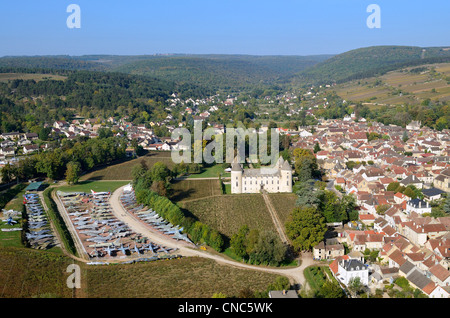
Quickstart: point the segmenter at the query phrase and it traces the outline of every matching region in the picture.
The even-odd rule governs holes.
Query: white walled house
[[[424,201],[417,198],[411,200],[407,202],[406,207],[406,212],[409,216],[413,212],[417,213],[417,214],[421,215],[425,213],[431,213],[431,207],[429,203]]]
[[[264,168],[254,169],[243,169],[237,160],[232,164],[231,175],[231,193],[259,193],[263,190],[270,193],[287,192],[292,192],[292,169],[288,162],[284,161],[282,157],[280,157],[274,169],[268,170],[270,169],[265,170]]]
[[[344,285],[348,286],[352,279],[359,277],[361,284],[367,286],[368,284],[368,279],[369,273],[368,269],[361,261],[354,259],[350,259],[348,260],[341,260],[338,264],[338,272],[336,276]]]

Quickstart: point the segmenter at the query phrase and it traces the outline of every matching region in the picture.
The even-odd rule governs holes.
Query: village
[[[306,113],[317,120],[317,125],[303,126],[276,127],[276,131],[282,136],[289,136],[291,150],[296,148],[309,149],[314,152],[319,167],[323,172],[331,189],[339,194],[350,194],[355,196],[360,220],[339,226],[336,237],[329,238],[313,248],[314,259],[332,261],[329,267],[338,281],[347,286],[358,276],[363,286],[373,292],[400,277],[405,277],[412,286],[432,298],[450,298],[450,217],[433,215],[433,208],[450,192],[450,130],[437,131],[412,121],[405,128],[357,118],[354,113],[339,120],[316,118],[310,107]],[[185,126],[186,122],[177,122],[170,113],[164,121],[136,125],[127,118],[117,119],[110,117],[103,121],[99,119],[76,119],[69,121],[56,121],[50,126],[52,135],[74,140],[78,137],[98,138],[100,129],[109,128],[116,136],[128,138],[127,157],[136,157],[136,152],[133,143],[148,151],[165,151],[180,150],[179,141],[168,136],[176,128]],[[226,134],[225,124],[209,121],[209,116],[221,107],[234,105],[236,98],[227,98],[218,108],[219,101],[215,99],[182,101],[174,94],[168,102],[170,108],[182,108],[181,115],[190,115],[193,120],[201,120],[214,129],[216,134]],[[39,134],[13,132],[2,134],[1,151],[2,165],[13,162],[29,154],[45,150],[49,144],[42,141],[38,147]],[[282,99],[288,106],[295,94],[272,98],[266,97],[269,102]],[[155,133],[156,127],[164,127],[168,130],[164,137]],[[263,124],[258,127],[259,132],[268,131],[269,125]],[[294,113],[290,111],[284,114],[289,117]],[[324,102],[320,107],[327,107],[328,102]],[[317,146],[320,150],[314,151]]]

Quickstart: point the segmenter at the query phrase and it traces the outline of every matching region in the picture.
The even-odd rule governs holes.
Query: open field
[[[341,97],[346,100],[356,102],[369,102],[373,103],[398,105],[407,103],[412,104],[418,104],[427,98],[438,101],[446,101],[450,100],[450,86],[447,81],[450,75],[450,63],[444,63],[440,64],[419,66],[427,69],[421,72],[409,72],[416,67],[407,68],[403,70],[393,71],[379,77],[359,80],[338,85],[332,88]],[[432,69],[436,70],[433,73]]]
[[[149,168],[150,167],[157,162],[162,162],[166,164],[171,169],[174,165],[169,152],[151,152],[146,155],[138,158],[121,163],[108,166],[88,173],[82,176],[79,180],[131,180],[132,178],[131,174],[133,166],[140,164],[143,159]]]
[[[193,298],[200,297],[209,298],[215,293],[221,292],[229,296],[237,296],[240,290],[248,287],[253,291],[265,291],[270,283],[274,283],[277,275],[220,265],[212,260],[194,257],[188,258],[122,265],[98,266],[91,266],[78,263],[81,267],[81,289],[75,290],[75,297],[105,298],[118,297],[181,298],[179,297]],[[74,263],[73,259],[54,253],[21,248],[0,248],[0,298],[57,297],[72,298],[72,289],[67,288],[66,281],[70,273],[66,272],[67,266]]]
[[[37,81],[48,80],[63,80],[67,79],[67,77],[58,75],[48,74],[37,74],[17,73],[0,73],[0,82],[6,82],[10,80],[14,80],[18,79],[23,80],[33,80]]]
[[[79,184],[58,187],[57,190],[64,192],[82,192],[91,193],[91,190],[98,192],[110,191],[111,192],[115,191],[116,189],[129,183],[129,181],[97,181],[87,180],[85,181],[80,181]]]
[[[244,225],[248,225],[250,229],[271,230],[276,232],[272,219],[261,194],[239,194],[235,195],[224,195],[185,202],[180,202],[180,206],[189,211],[198,218],[200,222],[207,224],[221,233],[229,237],[238,232],[239,228]]]
[[[22,248],[0,248],[0,298],[16,298],[20,297],[24,298],[37,297],[72,297],[72,290],[66,287],[66,280],[69,275],[66,271],[67,266],[73,263],[73,260],[64,256],[49,252]]]
[[[199,199],[212,196],[221,195],[222,193],[220,186],[220,183],[218,179],[200,180],[191,180],[187,179],[185,180],[177,181],[173,182],[171,186],[173,190],[173,193],[170,199],[175,202]]]
[[[284,225],[293,209],[294,209],[297,198],[297,195],[292,193],[274,193],[272,194],[268,194],[273,206],[274,207],[281,222]]]
[[[140,297],[163,298],[210,298],[215,293],[221,292],[228,296],[237,296],[240,290],[248,287],[253,291],[264,291],[270,283],[274,282],[277,275],[254,271],[239,269],[233,267],[220,265],[214,261],[195,257],[161,261],[140,264],[90,267],[87,271],[87,284],[86,297]]]
[[[203,169],[205,170],[198,174],[192,174],[187,178],[217,178],[220,173],[222,177],[229,177],[232,175],[228,172],[225,172],[224,169],[221,164],[217,164]]]

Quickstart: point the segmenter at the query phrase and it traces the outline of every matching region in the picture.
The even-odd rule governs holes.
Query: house
[[[407,177],[400,181],[400,184],[404,186],[412,185],[419,189],[422,189],[423,185],[423,182],[418,178],[414,175],[411,175]]]
[[[411,215],[412,212],[418,213],[417,214],[421,215],[425,213],[431,213],[431,207],[429,203],[417,198],[411,200],[407,202],[406,209],[406,213],[410,215]]]
[[[446,192],[436,188],[431,188],[429,189],[423,189],[422,192],[424,196],[424,200],[429,202],[440,199],[442,194]]]
[[[26,133],[25,135],[24,133],[24,138],[28,140],[37,140],[38,138],[38,134],[36,133]]]
[[[450,172],[449,174],[445,174],[444,172],[435,177],[435,178],[433,183],[435,187],[446,192],[450,192]]]
[[[440,264],[439,263],[429,268],[429,272],[432,274],[430,278],[437,284],[440,286],[450,286],[450,272],[446,269]]]
[[[5,156],[3,157],[10,156],[14,156],[15,154],[14,148],[6,147],[8,148],[0,148],[0,155]]]
[[[343,259],[338,262],[338,270],[336,276],[337,279],[345,285],[348,286],[351,282],[355,278],[359,277],[361,284],[367,286],[369,282],[368,280],[369,274],[368,266],[367,268],[361,261],[354,259],[349,259],[347,260]]]
[[[24,154],[28,154],[39,150],[39,149],[38,145],[25,145],[23,148],[23,152]]]
[[[322,240],[318,245],[314,246],[313,251],[313,258],[321,260],[326,259],[334,259],[340,256],[343,256],[345,251],[343,245],[341,244],[325,244]]]
[[[19,139],[21,134],[18,132],[12,132],[8,133],[4,133],[1,135],[4,140],[10,140]]]
[[[406,130],[420,130],[421,124],[421,122],[419,121],[411,121],[411,123],[406,126]]]
[[[444,287],[437,285],[433,282],[424,287],[423,292],[428,295],[429,298],[450,298],[450,287]]]

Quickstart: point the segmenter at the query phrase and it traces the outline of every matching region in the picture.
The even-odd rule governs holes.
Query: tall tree
[[[292,211],[285,225],[287,236],[291,239],[294,250],[298,251],[311,250],[316,245],[324,239],[324,236],[327,230],[325,219],[315,207],[298,207]]]

